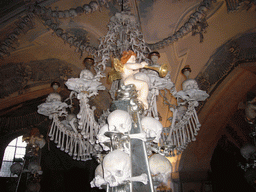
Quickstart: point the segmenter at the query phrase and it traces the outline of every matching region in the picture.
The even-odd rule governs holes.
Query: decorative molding
[[[218,86],[225,78],[226,76],[242,63],[256,61],[256,33],[246,33],[248,34],[238,36],[230,40],[216,50],[214,54],[210,58],[206,64],[203,70],[197,75],[196,79],[200,87],[200,89],[204,90],[211,95]],[[203,107],[204,103],[200,103],[200,107],[199,108]],[[248,42],[246,46],[244,42]],[[250,45],[250,47],[247,46]]]
[[[69,78],[74,76],[78,76],[79,72],[79,69],[72,65],[64,61],[56,59],[45,59],[47,60],[36,61],[32,61],[28,63],[10,63],[6,65],[0,67],[0,98],[6,97],[15,92],[18,92],[19,95],[23,93],[36,86],[38,86],[55,81],[59,81],[61,84]]]

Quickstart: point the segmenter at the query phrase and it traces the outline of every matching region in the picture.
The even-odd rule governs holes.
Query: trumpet
[[[168,72],[167,64],[164,64],[159,67],[148,66],[144,66],[144,68],[154,70],[158,72],[160,77],[162,77],[162,78],[166,76]]]

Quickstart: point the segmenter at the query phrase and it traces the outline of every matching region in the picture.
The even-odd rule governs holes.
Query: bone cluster
[[[67,153],[71,156],[73,156],[73,159],[85,161],[91,159],[91,155],[97,150],[97,145],[95,142],[95,138],[99,131],[99,125],[96,121],[94,117],[94,113],[95,107],[91,107],[88,103],[91,96],[97,95],[99,90],[104,90],[105,88],[99,81],[98,77],[93,75],[89,70],[83,70],[80,75],[80,78],[72,78],[67,81],[66,84],[69,89],[72,90],[70,98],[71,103],[70,107],[67,103],[61,101],[61,97],[58,93],[54,92],[50,94],[47,98],[45,103],[40,104],[38,107],[38,113],[47,116],[51,119],[53,119],[51,127],[48,135],[51,141],[53,141],[57,144],[57,148]],[[67,112],[67,108],[72,107],[72,100],[73,96],[79,100],[80,108],[81,109],[77,115],[71,114]],[[64,120],[60,120],[64,118]],[[92,147],[94,144],[94,148]]]
[[[138,139],[142,140],[146,142],[148,138],[149,140],[158,143],[159,138],[162,131],[162,124],[157,120],[152,117],[143,117],[141,120],[141,124],[143,132],[136,134],[130,134],[131,128],[133,121],[129,113],[125,111],[119,109],[110,113],[107,119],[108,124],[104,124],[99,131],[99,134],[97,135],[98,141],[105,151],[109,152],[103,159],[100,164],[95,171],[95,177],[91,183],[91,187],[95,187],[104,188],[104,186],[108,185],[112,187],[118,186],[125,183],[133,181],[134,182],[141,182],[147,185],[148,177],[146,173],[140,175],[135,177],[131,177],[131,166],[130,147],[129,143],[130,139]],[[150,170],[152,175],[158,183],[158,184],[163,182],[167,183],[171,170],[171,164],[163,155],[156,154],[149,158],[149,162]]]
[[[99,71],[99,70],[104,71],[107,65],[110,60],[110,57],[120,58],[123,52],[130,49],[134,51],[137,55],[139,61],[146,59],[146,55],[151,51],[147,46],[143,38],[143,36],[139,29],[139,25],[134,15],[129,12],[123,12],[121,13],[116,13],[115,16],[111,17],[108,27],[109,29],[107,35],[101,38],[100,39],[100,43],[97,51],[95,55],[97,65],[96,66],[96,70]]]

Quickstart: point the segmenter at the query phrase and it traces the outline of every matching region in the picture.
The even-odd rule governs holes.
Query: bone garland
[[[87,94],[79,93],[80,107],[81,109],[78,115],[77,116],[79,120],[79,124],[78,128],[81,130],[81,134],[91,142],[93,142],[94,138],[95,135],[95,138],[97,134],[99,129],[99,125],[97,123],[94,118],[94,110],[92,109],[90,109],[90,105],[88,103],[89,101],[88,96]]]
[[[68,153],[71,157],[73,153],[74,143],[74,134],[72,131],[71,135],[70,140],[69,153]]]
[[[65,136],[67,140],[67,137],[66,132],[64,129],[62,133],[63,133],[61,144],[61,146],[60,150],[63,151],[64,151],[65,147],[64,149],[65,138]]]
[[[64,43],[68,43],[70,46],[71,47],[75,47],[75,52],[81,53],[80,54],[80,58],[81,58],[84,52],[88,52],[90,56],[91,55],[95,54],[97,48],[90,46],[89,38],[87,37],[86,37],[82,40],[77,40],[80,39],[67,33],[61,28],[60,29],[59,24],[55,23],[54,22],[52,19],[46,18],[47,19],[43,20],[44,24],[45,25],[49,27],[49,29],[53,30],[53,31],[56,35],[64,40]]]
[[[71,8],[68,10],[58,10],[57,8],[54,10],[53,11],[51,7],[47,8],[43,6],[38,5],[36,6],[32,4],[31,6],[30,4],[29,10],[34,12],[35,14],[40,16],[43,17],[48,16],[46,17],[51,17],[57,19],[73,18],[77,16],[79,16],[84,13],[85,15],[93,13],[98,10],[100,11],[102,6],[105,6],[107,9],[109,0],[102,0],[98,2],[96,1],[92,1],[89,3],[82,6],[79,6],[75,8]]]
[[[76,157],[77,156],[77,152],[78,144],[77,138],[75,138],[75,143],[73,156]]]
[[[14,48],[19,46],[18,40],[19,36],[23,33],[26,34],[29,30],[33,29],[35,25],[34,20],[34,14],[30,12],[25,16],[19,19],[20,20],[14,23],[18,26],[12,31],[8,33],[10,34],[1,42],[0,47],[0,59],[1,59],[5,56],[10,55],[10,52],[16,49],[17,48]]]
[[[54,144],[55,143],[59,142],[58,141],[59,132],[60,132],[59,128],[57,128],[55,134]]]
[[[57,148],[60,148],[61,146],[61,142],[63,137],[64,137],[62,133],[64,132],[61,130],[59,130],[58,143]]]
[[[66,130],[66,143],[65,152],[68,153],[69,149],[70,141],[71,139],[69,135],[71,134],[70,131]]]
[[[55,127],[56,126],[55,123],[56,125],[55,118],[56,116],[57,118],[57,114],[54,114],[53,121],[51,125],[51,126],[48,136],[51,137],[53,136]]]
[[[211,7],[212,3],[217,1],[211,0],[203,0],[200,5],[194,13],[192,13],[186,23],[182,26],[172,35],[164,39],[163,40],[153,44],[149,44],[149,47],[153,50],[157,50],[169,45],[173,44],[175,42],[179,39],[191,32],[193,27],[195,27],[205,20],[207,13],[207,12]]]

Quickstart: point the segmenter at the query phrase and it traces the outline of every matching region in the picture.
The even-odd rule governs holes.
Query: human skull
[[[255,159],[256,153],[256,147],[253,145],[251,144],[248,144],[244,145],[242,148],[241,146],[240,152],[243,157],[248,160],[248,159],[252,158],[250,159]]]
[[[193,79],[188,79],[186,80],[182,83],[183,92],[184,91],[188,91],[192,89],[200,90],[199,89],[197,82]]]
[[[57,28],[55,32],[58,37],[62,37],[61,36],[63,33],[63,29],[59,28]]]
[[[11,173],[13,174],[17,174],[17,175],[21,173],[22,169],[22,165],[21,164],[17,162],[17,163],[12,164],[10,168]]]
[[[153,142],[158,143],[160,138],[163,127],[161,123],[159,121],[152,117],[144,117],[143,119],[142,117],[141,123],[143,131],[146,132],[147,137],[155,137],[155,140],[154,138]]]
[[[75,9],[77,14],[80,15],[84,12],[84,11],[83,7],[79,6]]]
[[[28,192],[39,192],[41,188],[41,187],[40,183],[36,182],[30,182],[27,184],[27,188]]]
[[[92,12],[92,8],[89,6],[91,5],[85,4],[84,3],[83,8],[85,13],[88,14]]]
[[[108,131],[108,124],[105,125],[100,129],[98,134],[97,137],[99,142],[103,148],[104,151],[107,151],[111,149],[103,143],[107,142],[110,142],[110,138],[104,135],[104,133]]]
[[[48,102],[52,102],[61,101],[61,97],[60,94],[56,93],[50,93],[46,99],[47,104]]]
[[[40,138],[39,138],[35,140],[35,144],[41,149],[45,146],[46,142],[42,135],[41,134]]]
[[[254,119],[255,121],[256,115],[256,104],[254,103],[252,103],[248,102],[245,109],[245,115],[247,119],[250,124],[253,124]]]
[[[30,162],[28,166],[28,169],[31,174],[34,174],[41,170],[41,166],[36,162]]]
[[[104,185],[106,185],[106,182],[103,177],[103,171],[102,164],[99,164],[96,169],[95,172],[95,179],[94,177],[93,181],[90,182],[92,188],[95,187],[99,187],[101,190],[101,186]]]
[[[80,74],[80,78],[83,79],[89,80],[93,79],[94,76],[92,72],[86,69],[82,70]]]
[[[103,171],[102,164],[100,164],[96,167],[95,172],[95,176],[99,176],[98,175],[102,177],[103,179]]]
[[[104,157],[103,162],[104,177],[105,181],[111,186],[109,187],[114,187],[118,185],[123,183],[126,179],[130,178],[131,172],[131,165],[130,158],[128,154],[122,151],[118,150],[114,150]]]
[[[123,110],[116,110],[112,112],[111,112],[108,117],[109,130],[112,131],[117,131],[122,133],[126,133],[130,131],[132,126],[132,119],[128,112],[127,112]]]
[[[72,9],[69,9],[69,13],[71,17],[76,17],[78,15],[75,9],[74,8],[70,8]]]
[[[94,12],[99,9],[99,6],[97,2],[95,1],[91,1],[89,4],[92,9],[92,12]]]
[[[153,178],[155,181],[167,183],[167,182],[172,170],[172,166],[169,160],[165,157],[159,154],[155,154],[149,158],[149,164],[151,175],[153,175]]]
[[[64,11],[59,11],[58,14],[58,18],[64,18],[65,16],[65,15]]]

